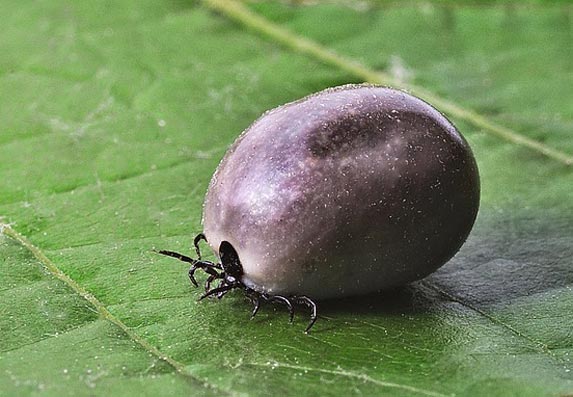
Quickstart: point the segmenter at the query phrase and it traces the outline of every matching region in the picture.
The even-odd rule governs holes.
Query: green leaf
[[[230,395],[523,396],[552,396],[573,394],[573,199],[572,140],[573,116],[573,11],[567,3],[530,1],[525,6],[488,2],[479,7],[445,1],[401,4],[382,2],[333,2],[301,7],[269,1],[243,4],[219,0],[191,3],[179,1],[101,2],[2,2],[0,40],[0,224],[0,396],[187,395]],[[450,115],[469,141],[478,160],[482,181],[482,206],[474,231],[458,255],[435,274],[404,288],[367,297],[321,303],[319,320],[310,335],[302,334],[308,316],[300,310],[290,326],[285,311],[265,306],[252,322],[249,303],[237,292],[220,301],[196,301],[201,292],[189,286],[185,266],[152,253],[153,248],[189,252],[192,236],[200,232],[201,204],[211,175],[229,144],[263,111],[329,86],[365,80],[396,85],[421,95]]]

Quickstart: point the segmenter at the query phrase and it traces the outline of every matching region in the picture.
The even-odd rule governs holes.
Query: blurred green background
[[[573,5],[569,2],[448,1],[398,2],[377,1],[257,2],[160,0],[146,1],[2,1],[0,12],[0,260],[0,396],[198,395],[265,396],[269,395],[326,396],[560,396],[573,395],[573,156]],[[474,231],[458,255],[434,275],[397,291],[321,304],[321,318],[309,336],[302,333],[308,317],[299,313],[291,326],[284,310],[265,306],[255,320],[249,321],[250,304],[238,292],[221,301],[196,302],[201,291],[190,288],[184,265],[151,254],[152,247],[190,252],[191,238],[200,231],[201,206],[208,181],[226,149],[244,128],[266,110],[329,86],[364,81],[394,85],[422,96],[449,115],[469,141],[478,160],[482,179],[482,206]]]

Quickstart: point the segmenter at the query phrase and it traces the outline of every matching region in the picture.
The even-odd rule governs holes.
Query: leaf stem
[[[338,54],[316,42],[291,32],[253,12],[240,2],[235,0],[203,0],[203,4],[210,8],[247,27],[262,34],[286,47],[316,59],[325,64],[334,66],[367,82],[384,85],[388,85],[406,90],[427,101],[446,113],[459,119],[467,122],[491,134],[517,145],[523,146],[542,154],[567,166],[573,166],[573,155],[569,154],[546,145],[538,141],[527,137],[514,130],[490,120],[484,116],[437,95],[423,88],[414,85],[401,83],[386,73],[372,69],[356,61]]]

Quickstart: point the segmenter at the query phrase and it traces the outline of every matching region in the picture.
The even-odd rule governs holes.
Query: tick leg
[[[200,297],[199,300],[201,300],[209,296],[216,295],[216,294],[225,293],[232,289],[239,287],[236,285],[224,285],[224,286],[213,289],[207,292]]]
[[[268,301],[271,302],[279,302],[285,304],[289,312],[289,322],[291,323],[293,322],[294,314],[294,309],[289,299],[283,296],[277,295],[273,296],[268,297]]]
[[[176,252],[165,250],[158,251],[154,251],[159,254],[175,258],[186,263],[190,263],[197,268],[205,269],[207,268],[218,269],[222,269],[221,265],[208,261],[197,260]]]
[[[198,287],[198,284],[195,278],[194,279],[194,274],[197,268],[194,266],[193,266],[189,269],[188,274],[190,281],[195,287]]]
[[[246,289],[245,294],[250,300],[253,305],[253,309],[251,315],[251,319],[253,319],[258,312],[260,307],[261,299],[261,295],[258,293],[253,291],[247,290]]]
[[[258,292],[249,288],[245,288],[244,291],[245,294],[250,300],[253,305],[253,307],[251,315],[251,319],[253,319],[258,312],[260,307],[262,294]]]
[[[217,298],[220,299],[221,299],[230,291],[228,290],[221,292],[217,294]],[[223,279],[221,281],[219,285],[219,288],[224,287],[222,286],[228,285],[224,279],[224,276],[222,276]],[[238,286],[237,287],[238,289]]]
[[[214,270],[211,268],[206,268],[202,270],[206,271],[209,275],[209,276],[205,283],[205,292],[209,292],[211,288],[211,283],[215,280],[223,277],[222,276],[222,275],[218,273]]]
[[[175,258],[187,263],[191,263],[192,266],[189,270],[189,278],[192,284],[197,288],[198,284],[194,276],[194,274],[197,269],[201,269],[212,276],[217,275],[216,279],[220,277],[219,273],[215,269],[220,270],[221,266],[212,262],[206,261],[197,260],[176,252],[166,250],[156,251],[156,252],[163,255]]]
[[[192,283],[195,287],[199,287],[198,286],[197,282],[194,277],[194,274],[197,269],[201,269],[210,275],[210,277],[218,278],[222,277],[215,269],[214,263],[201,261],[196,261],[189,270],[189,277]]]
[[[164,250],[159,250],[161,251],[154,251],[160,254],[178,259],[181,261],[193,264],[198,261],[189,257],[176,252]]]
[[[311,310],[311,319],[304,332],[307,334],[317,320],[317,306],[315,302],[308,297],[304,295],[299,295],[301,296],[293,296],[292,298],[295,303],[302,304],[310,308]]]
[[[195,237],[193,242],[198,259],[201,260],[201,256],[199,244],[201,240],[204,240],[206,243],[207,241],[206,237],[202,232]]]
[[[260,299],[257,295],[257,297],[253,298],[253,309],[251,315],[251,319],[253,319],[255,317],[259,310],[260,306]]]

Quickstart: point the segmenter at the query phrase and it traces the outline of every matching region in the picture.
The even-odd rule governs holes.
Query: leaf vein
[[[339,368],[335,370],[319,368],[315,368],[289,364],[285,363],[281,363],[274,361],[270,361],[266,363],[258,363],[254,362],[244,364],[248,365],[260,367],[283,368],[308,372],[315,372],[332,375],[345,377],[355,379],[374,384],[378,386],[405,390],[413,393],[436,397],[442,397],[453,396],[450,394],[445,394],[423,389],[408,385],[398,383],[383,381],[373,378],[366,374],[357,373]]]
[[[196,376],[186,369],[185,365],[162,352],[156,347],[151,344],[129,327],[119,318],[112,314],[106,306],[96,297],[61,270],[36,246],[31,243],[26,237],[16,231],[8,224],[0,223],[0,232],[12,238],[30,251],[33,255],[49,273],[67,285],[76,293],[89,302],[102,317],[116,326],[120,329],[131,339],[137,344],[160,360],[165,362],[181,375],[190,380],[201,383],[205,387],[212,389],[226,395],[238,395],[235,392],[221,389],[218,386]]]
[[[409,91],[427,101],[443,111],[459,119],[467,122],[491,134],[499,137],[513,144],[523,146],[546,156],[567,166],[573,166],[573,155],[551,147],[521,134],[514,130],[499,124],[478,113],[439,96],[422,87],[411,84],[406,84],[396,80],[386,73],[378,70],[372,69],[352,59],[336,53],[332,50],[314,41],[290,31],[249,10],[244,4],[234,0],[203,0],[204,5],[249,28],[254,31],[275,41],[285,47],[351,74],[367,82],[385,85],[391,85]]]
[[[21,349],[38,344],[47,340],[55,338],[57,336],[54,334],[50,334],[44,333],[43,337],[37,338],[26,343],[21,344],[17,346],[5,349],[0,349],[0,353],[12,353]],[[94,319],[88,320],[74,326],[58,331],[57,337],[61,337],[67,334],[75,331],[80,329],[84,327],[88,324],[96,320]]]
[[[569,369],[567,361],[558,356],[551,350],[547,344],[526,334],[513,326],[490,314],[476,306],[475,306],[461,298],[450,293],[427,281],[422,281],[421,284],[435,291],[446,298],[463,306],[470,310],[475,312],[482,316],[493,323],[506,329],[518,337],[527,341],[533,344],[539,352],[543,353],[560,362],[568,369]]]

